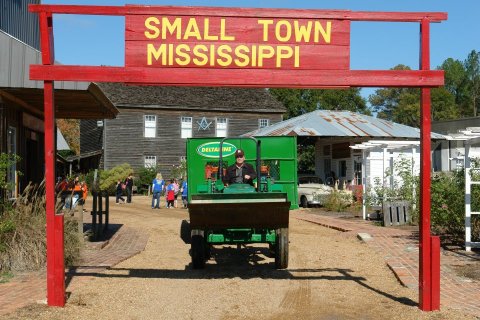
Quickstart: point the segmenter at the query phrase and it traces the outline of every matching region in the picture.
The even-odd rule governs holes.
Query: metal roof
[[[349,137],[360,137],[420,139],[420,129],[369,116],[348,111],[339,111],[317,110],[312,112],[271,125],[245,134],[245,136],[279,136],[284,135],[307,136]],[[432,139],[446,139],[443,135],[431,132]]]
[[[41,52],[10,35],[1,30],[0,31],[0,87],[23,88],[43,88],[43,81],[34,81],[29,79],[29,68],[30,64],[41,64]],[[55,89],[86,90],[89,84],[88,82],[68,81],[55,81],[54,83]]]

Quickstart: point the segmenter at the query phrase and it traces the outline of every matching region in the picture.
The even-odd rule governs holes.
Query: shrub
[[[14,154],[9,154],[1,153],[0,156],[0,189],[7,190],[11,189],[13,187],[13,183],[11,182],[7,182],[7,173],[10,168],[16,163],[20,160],[20,157]]]
[[[338,212],[343,211],[352,204],[353,198],[352,193],[348,192],[344,192],[336,190],[335,190],[330,193],[330,194],[326,196],[325,200],[324,205],[325,208],[331,211],[336,211]]]
[[[103,191],[108,191],[109,194],[114,194],[117,181],[120,180],[124,181],[128,175],[133,173],[133,170],[129,164],[126,163],[121,165],[116,166],[109,170],[101,171],[99,173],[99,189]]]
[[[140,168],[137,172],[138,178],[134,180],[137,187],[138,193],[142,193],[146,194],[148,187],[156,176],[157,172],[157,169],[153,167],[150,167],[146,168]]]
[[[465,190],[463,180],[463,176],[458,171],[454,173],[440,173],[435,175],[432,180],[431,187],[431,225],[434,232],[439,233],[448,233],[458,240],[463,237],[465,213],[464,208],[464,194]]]
[[[0,272],[13,271],[38,270],[46,266],[46,225],[45,202],[45,185],[43,181],[39,186],[29,184],[15,202],[12,206],[8,206],[0,217]],[[81,248],[81,244],[75,221],[65,221],[65,262],[67,266],[72,265],[78,259]]]

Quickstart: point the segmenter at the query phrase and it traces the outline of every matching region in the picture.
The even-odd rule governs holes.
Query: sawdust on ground
[[[475,319],[459,311],[444,308],[439,312],[422,312],[417,308],[418,292],[401,286],[385,264],[384,259],[354,237],[347,237],[340,232],[295,219],[295,211],[291,211],[289,235],[290,239],[289,266],[287,270],[274,270],[274,259],[269,256],[268,245],[249,245],[239,249],[235,246],[216,246],[204,270],[192,270],[189,252],[190,246],[180,238],[181,220],[188,220],[188,211],[183,209],[150,210],[150,198],[137,196],[131,204],[111,206],[111,222],[139,229],[149,234],[149,241],[144,251],[107,270],[101,269],[82,275],[74,276],[67,288],[70,295],[64,308],[55,308],[42,305],[33,305],[19,310],[0,319],[216,319],[432,319]]]

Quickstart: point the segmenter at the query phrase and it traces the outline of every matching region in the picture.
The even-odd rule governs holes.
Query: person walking
[[[160,196],[164,188],[165,183],[162,177],[161,173],[157,173],[157,175],[155,179],[153,179],[152,184],[152,195],[153,193],[151,208],[154,209],[160,209]]]
[[[188,187],[187,178],[186,176],[182,183],[181,190],[183,206],[183,208],[187,208],[188,206]]]
[[[116,204],[123,203],[125,203],[125,199],[122,197],[123,189],[121,180],[120,179],[117,181],[116,188]],[[123,202],[118,202],[121,200]]]
[[[178,181],[177,179],[173,179],[174,196],[174,206],[175,208],[179,207],[177,205],[177,200],[180,188],[179,187]]]
[[[88,195],[88,189],[87,185],[85,181],[82,181],[80,184],[82,193],[81,194],[81,198],[78,202],[78,204],[84,206]],[[87,212],[86,211],[83,207],[83,212]]]
[[[133,188],[134,182],[132,174],[129,174],[127,178],[126,178],[124,183],[125,183],[126,190],[127,194],[127,203],[131,203],[132,202],[132,198]]]

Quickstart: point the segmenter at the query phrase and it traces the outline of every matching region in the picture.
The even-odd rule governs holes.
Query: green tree
[[[468,56],[464,63],[466,74],[466,81],[468,92],[469,105],[473,113],[473,116],[476,117],[480,98],[480,53],[472,50]]]
[[[453,119],[458,119],[461,115],[460,111],[455,102],[455,96],[448,90],[444,87],[437,88],[433,88],[431,91],[431,105],[432,120],[437,121]]]
[[[358,112],[366,114],[370,114],[370,111],[367,106],[365,99],[361,97],[359,88],[352,88],[344,90],[328,89],[270,89],[270,91],[287,109],[286,119],[294,117],[316,110],[348,110],[354,112]]]
[[[443,62],[441,66],[436,68],[440,70],[444,70],[445,74],[445,89],[449,91],[455,98],[455,103],[460,106],[465,99],[466,79],[466,71],[464,65],[461,61],[448,58]]]
[[[297,150],[298,154],[298,172],[305,173],[311,173],[315,172],[315,149],[314,145],[299,145]]]
[[[375,91],[375,93],[369,96],[369,101],[373,108],[373,111],[377,113],[377,117],[383,119],[399,122],[399,123],[411,125],[418,122],[419,116],[419,89],[415,88],[383,88]],[[412,70],[407,65],[399,64],[390,70]]]
[[[416,88],[386,88],[376,90],[375,93],[369,96],[369,100],[378,118],[389,120],[411,126],[415,127],[419,127],[420,123],[420,89]],[[431,89],[431,114],[432,120],[437,121],[442,120],[455,119],[461,116],[455,103],[455,96],[450,90],[441,87]],[[410,70],[409,66],[401,65],[397,65],[392,70]],[[452,85],[451,87],[454,92],[456,87]]]

